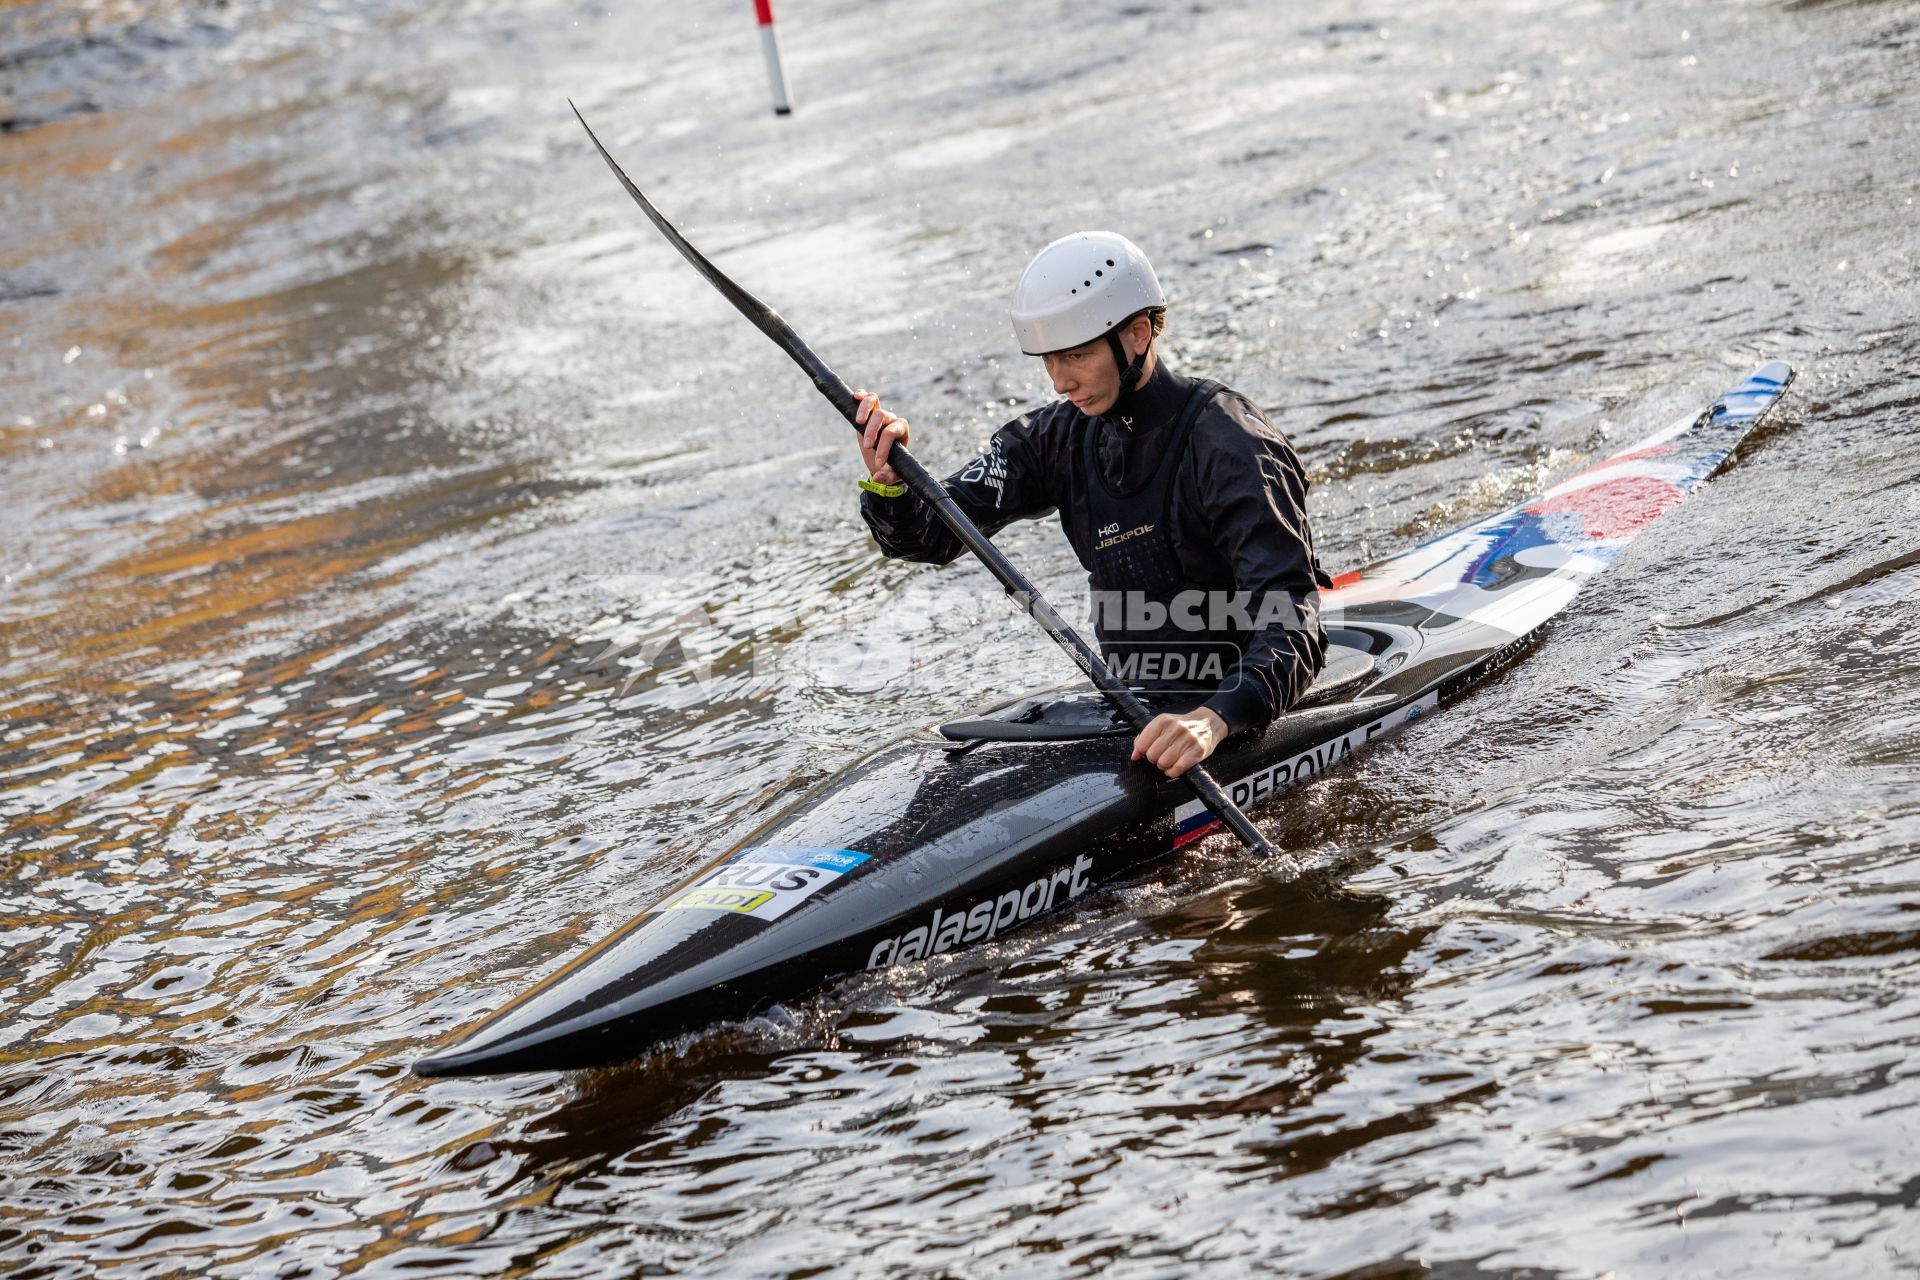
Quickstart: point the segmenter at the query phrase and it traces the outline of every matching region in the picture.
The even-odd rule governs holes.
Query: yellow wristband
[[[883,484],[875,481],[870,474],[866,479],[857,482],[859,488],[884,498],[892,499],[901,496],[907,492],[907,486],[903,484]]]

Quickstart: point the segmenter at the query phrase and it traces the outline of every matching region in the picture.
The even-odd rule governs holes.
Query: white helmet
[[[1009,314],[1021,349],[1027,355],[1045,355],[1076,347],[1104,336],[1141,311],[1166,305],[1159,283],[1148,258],[1133,242],[1115,232],[1094,231],[1072,234],[1050,243],[1033,259],[1020,278]]]

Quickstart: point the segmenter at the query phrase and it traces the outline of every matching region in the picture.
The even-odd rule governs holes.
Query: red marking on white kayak
[[[1541,516],[1564,513],[1580,516],[1586,536],[1597,540],[1630,539],[1684,498],[1684,492],[1669,481],[1646,475],[1626,475],[1549,497],[1526,507],[1527,512]]]

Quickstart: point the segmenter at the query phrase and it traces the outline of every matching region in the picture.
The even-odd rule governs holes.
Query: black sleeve
[[[1015,520],[1044,515],[1056,505],[1052,496],[1060,434],[1045,409],[1021,417],[999,429],[981,454],[941,483],[958,507],[986,534],[991,535]],[[965,547],[941,521],[933,507],[909,491],[891,499],[862,489],[860,498],[861,514],[877,543],[888,557],[937,564],[950,563]]]
[[[1325,661],[1326,635],[1320,620],[1314,553],[1306,511],[1307,480],[1291,443],[1248,400],[1231,391],[1222,391],[1195,427],[1194,455],[1208,535],[1231,566],[1236,591],[1250,593],[1249,607],[1258,625],[1240,661],[1205,706],[1220,716],[1231,732],[1262,724],[1294,704],[1305,692]]]

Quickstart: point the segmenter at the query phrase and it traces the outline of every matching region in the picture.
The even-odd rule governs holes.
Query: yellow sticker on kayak
[[[752,892],[736,889],[703,887],[693,889],[664,905],[662,909],[707,909],[751,913],[757,908],[772,900],[774,896],[771,892]]]

